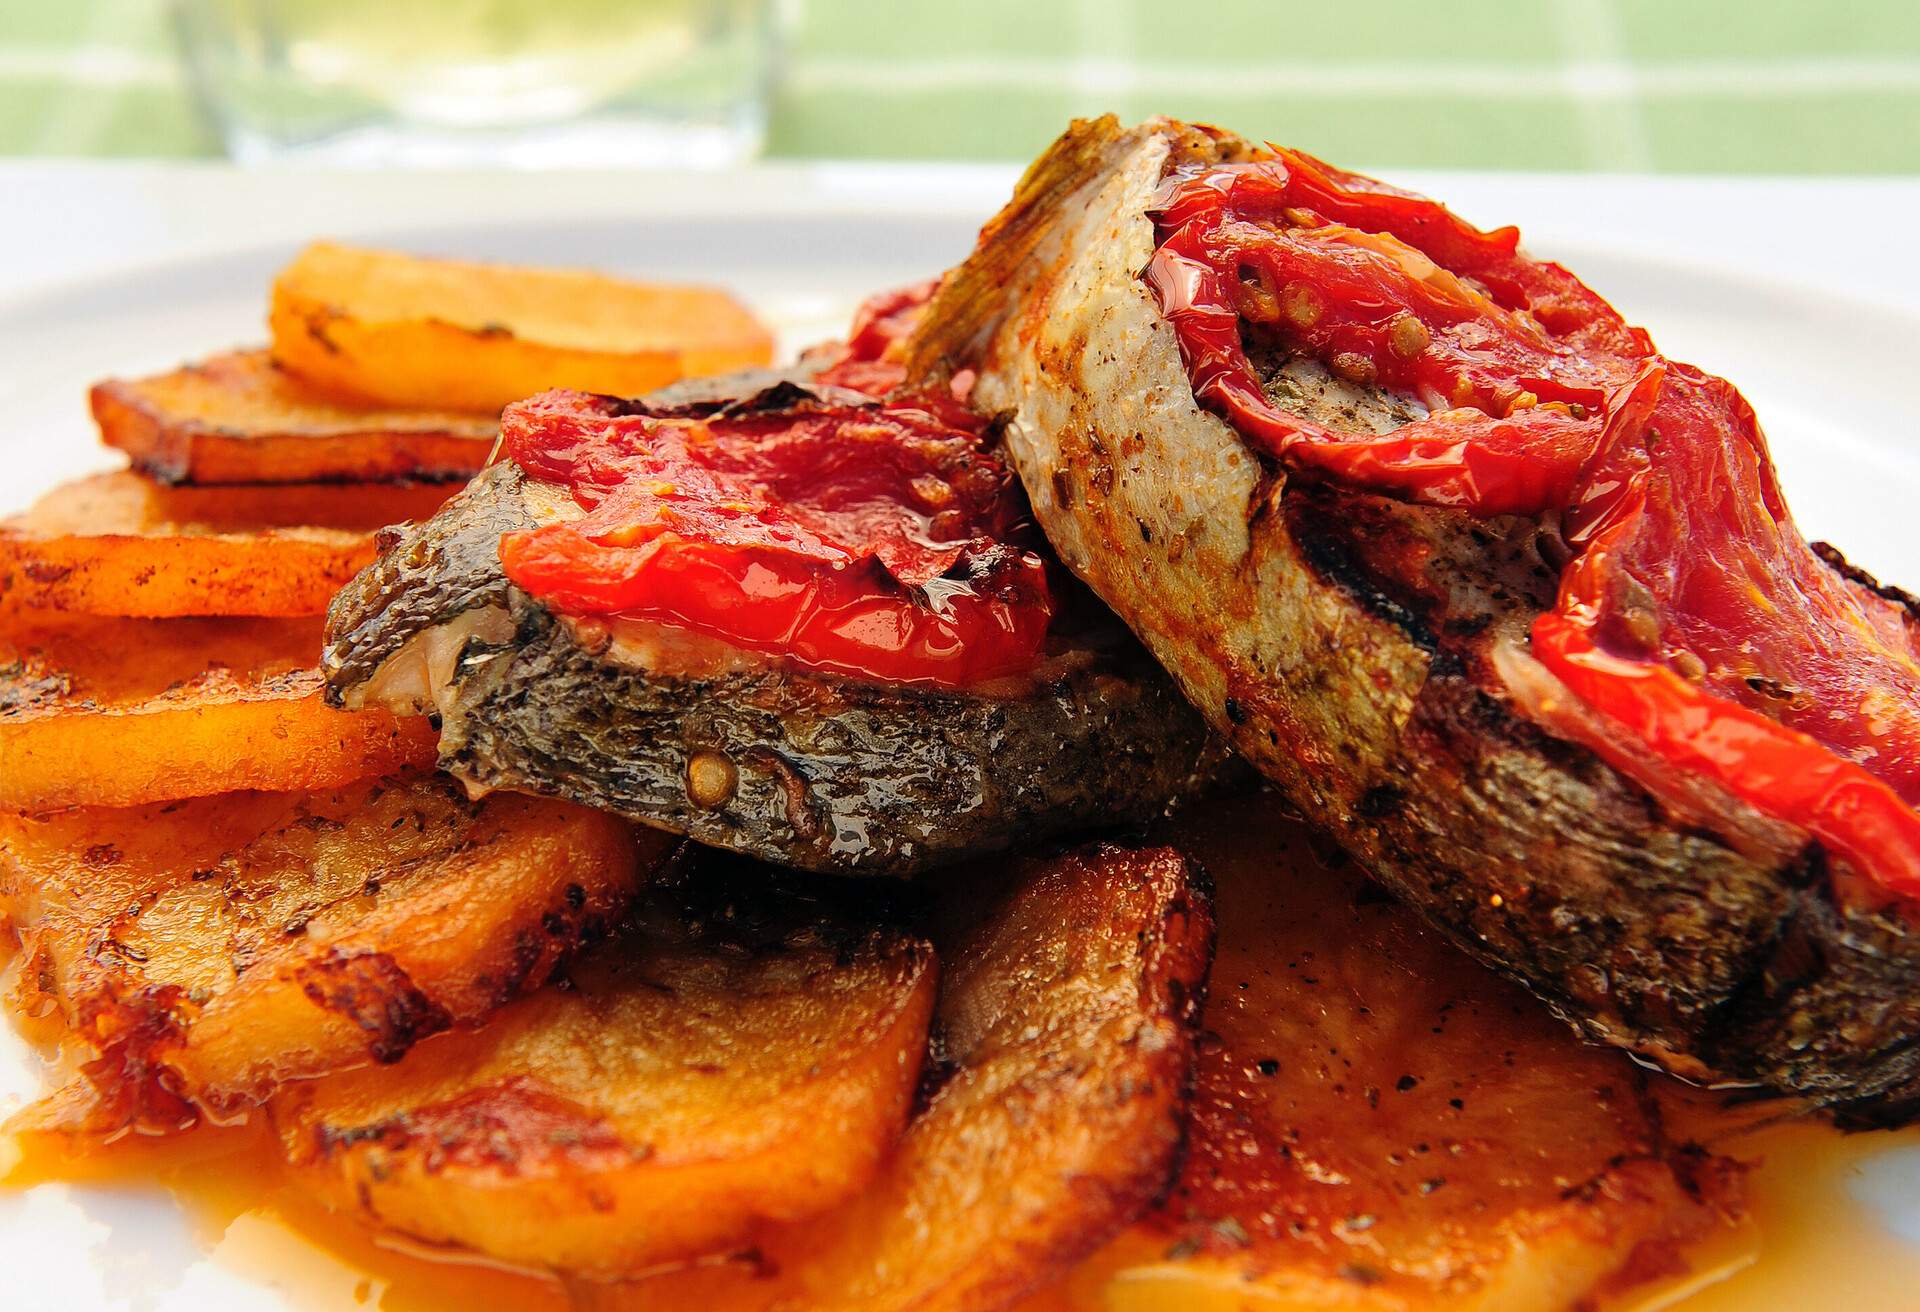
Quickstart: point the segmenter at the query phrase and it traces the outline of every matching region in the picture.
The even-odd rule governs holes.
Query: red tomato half
[[[1523,255],[1514,229],[1480,232],[1432,201],[1279,149],[1271,158],[1170,177],[1154,204],[1162,240],[1145,275],[1180,343],[1197,400],[1227,417],[1258,451],[1343,485],[1480,514],[1557,514],[1575,554],[1562,577],[1558,607],[1535,624],[1533,652],[1589,708],[1638,740],[1645,752],[1612,754],[1617,767],[1657,787],[1662,771],[1704,777],[1763,812],[1800,827],[1894,894],[1920,898],[1920,672],[1912,621],[1900,599],[1822,559],[1791,522],[1754,413],[1729,383],[1660,356],[1650,339],[1564,269]],[[1246,352],[1245,334],[1266,334],[1352,382],[1396,389],[1429,413],[1390,432],[1340,431],[1286,411],[1267,396]]]
[[[651,411],[610,398],[552,391],[508,408],[502,419],[506,453],[532,475],[567,486],[585,513],[580,518],[504,535],[499,551],[509,579],[565,614],[646,619],[688,629],[813,668],[888,682],[961,686],[1030,669],[1041,652],[1053,612],[1045,565],[1033,549],[1018,488],[1005,466],[982,449],[979,428],[950,398],[899,398],[867,405],[788,404],[772,410],[696,415]]]

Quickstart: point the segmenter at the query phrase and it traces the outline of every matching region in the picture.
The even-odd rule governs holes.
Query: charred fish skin
[[[1739,807],[1706,824],[1677,816],[1590,751],[1546,732],[1525,716],[1498,669],[1551,598],[1553,571],[1506,544],[1552,535],[1552,524],[1489,521],[1301,483],[1249,448],[1227,422],[1197,407],[1174,335],[1140,276],[1157,244],[1148,206],[1169,168],[1247,158],[1250,144],[1215,130],[1158,120],[1127,130],[1110,118],[1077,123],[1033,166],[969,259],[945,283],[908,348],[910,375],[976,369],[975,406],[1004,418],[1006,449],[1060,558],[1129,624],[1218,732],[1391,888],[1480,958],[1520,979],[1590,1038],[1621,1045],[1691,1080],[1749,1083],[1843,1107],[1864,1124],[1912,1120],[1920,1093],[1920,941],[1903,910],[1878,902],[1797,833]],[[1295,410],[1348,426],[1370,409],[1377,428],[1405,421],[1392,397],[1335,380],[1273,376]],[[1380,553],[1424,551],[1423,584],[1409,593]]]
[[[442,742],[442,766],[478,788],[516,788],[575,800],[761,859],[831,873],[906,874],[1049,834],[1147,822],[1189,787],[1204,736],[1190,730],[1169,740],[1168,725],[1192,723],[1176,692],[1145,668],[1073,671],[1012,699],[850,681],[788,670],[758,670],[680,679],[609,665],[540,606],[519,607],[515,640],[509,649],[472,648],[464,658]]]
[[[518,493],[522,481],[513,467],[498,463],[485,469],[422,524],[382,530],[377,540],[380,555],[338,594],[330,605],[321,664],[329,703],[357,708],[366,700],[367,687],[383,665],[424,632],[470,611],[507,608],[511,587],[498,565],[498,542],[503,533],[532,526],[534,519]]]
[[[323,662],[331,700],[349,706],[370,701],[439,716],[441,766],[476,790],[507,789],[563,797],[774,863],[833,873],[904,875],[1042,838],[1148,823],[1218,770],[1221,755],[1200,719],[1126,631],[1104,614],[1063,656],[1050,659],[1032,679],[980,691],[873,683],[757,660],[672,672],[633,659],[598,625],[569,622],[507,582],[499,562],[499,535],[560,513],[555,490],[503,462],[486,470],[434,518],[388,535],[380,557],[334,601]]]

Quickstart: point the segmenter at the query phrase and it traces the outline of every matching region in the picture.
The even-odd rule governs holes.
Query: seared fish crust
[[[1102,612],[1029,678],[962,690],[874,683],[812,671],[654,629],[633,636],[557,615],[506,581],[499,562],[499,535],[569,511],[564,496],[507,463],[490,467],[430,521],[387,534],[380,559],[342,592],[331,610],[324,664],[331,699],[340,704],[386,703],[433,710],[441,720],[440,764],[475,789],[511,789],[567,798],[772,862],[821,871],[904,874],[1049,835],[1145,823],[1194,785],[1217,760],[1201,721],[1123,628]],[[675,394],[676,404],[714,404],[712,387],[701,395]]]
[[[1011,204],[984,230],[977,252],[947,280],[909,347],[909,377],[976,368],[975,406],[1005,418],[1007,449],[1059,556],[1133,628],[1220,734],[1397,893],[1478,956],[1515,976],[1589,1037],[1621,1045],[1690,1079],[1752,1083],[1842,1106],[1859,1120],[1892,1124],[1920,1115],[1920,940],[1901,909],[1878,902],[1802,834],[1736,804],[1709,818],[1678,816],[1588,750],[1538,727],[1515,696],[1529,669],[1527,626],[1551,601],[1565,546],[1547,519],[1484,519],[1296,481],[1196,402],[1173,332],[1140,276],[1157,244],[1150,201],[1169,168],[1247,158],[1250,144],[1218,131],[1160,120],[1126,131],[1112,119],[1076,123],[1024,177]],[[1294,360],[1265,361],[1269,389],[1311,420],[1383,431],[1409,419],[1406,402]]]

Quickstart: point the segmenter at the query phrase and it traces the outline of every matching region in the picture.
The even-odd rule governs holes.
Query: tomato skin
[[[905,382],[905,369],[899,358],[904,340],[917,323],[940,285],[939,277],[881,292],[867,298],[859,307],[845,342],[816,376],[816,382],[862,392],[878,397],[888,394]]]
[[[1625,728],[1660,759],[1710,780],[1756,809],[1802,828],[1896,896],[1920,899],[1920,816],[1884,781],[1805,734],[1695,686],[1662,665],[1614,656],[1599,648],[1588,629],[1563,614],[1549,613],[1537,617],[1532,634],[1534,653],[1585,704]],[[1638,775],[1641,765],[1595,744],[1622,771]]]
[[[1219,168],[1165,187],[1156,203],[1164,237],[1145,274],[1178,338],[1199,400],[1216,407],[1264,451],[1343,482],[1485,514],[1532,512],[1570,499],[1580,471],[1604,438],[1607,413],[1650,404],[1645,381],[1608,370],[1584,351],[1620,344],[1650,355],[1643,333],[1614,327],[1618,316],[1563,271],[1519,257],[1515,232],[1478,233],[1433,202],[1382,187],[1350,193],[1332,184],[1332,176],[1362,182],[1301,155],[1283,151],[1280,159]],[[1271,319],[1293,348],[1422,397],[1434,413],[1385,435],[1340,433],[1281,409],[1266,397],[1241,341],[1241,319],[1251,308]],[[1469,270],[1477,282],[1508,288],[1524,310],[1503,306],[1461,276]],[[1572,342],[1552,343],[1534,312],[1537,305],[1562,325]],[[1454,256],[1458,271],[1405,238],[1413,238]],[[1235,285],[1257,272],[1262,290],[1249,297]]]
[[[1595,744],[1619,769],[1658,790],[1663,771],[1704,778],[1760,811],[1799,827],[1894,896],[1920,900],[1920,626],[1896,599],[1829,566],[1792,525],[1754,412],[1728,383],[1660,356],[1650,339],[1564,269],[1523,255],[1516,230],[1476,231],[1436,203],[1279,148],[1267,159],[1170,176],[1153,203],[1161,240],[1144,276],[1179,340],[1197,401],[1228,418],[1253,447],[1305,474],[1412,501],[1476,513],[1555,516],[1572,551],[1554,609],[1535,622],[1533,654],[1585,705],[1645,747],[1632,754]],[[1430,412],[1385,434],[1340,431],[1288,412],[1266,395],[1242,339],[1248,323],[1352,381],[1398,389]]]
[[[884,682],[960,687],[1029,670],[1039,660],[1054,610],[1044,562],[1025,542],[1024,511],[1008,471],[980,449],[978,428],[949,397],[913,398],[861,406],[809,406],[737,417],[656,415],[585,394],[549,393],[510,407],[502,422],[507,455],[536,477],[568,486],[585,513],[579,518],[503,535],[499,552],[508,579],[564,614],[667,623],[822,671]]]
[[[719,637],[745,649],[790,658],[809,668],[890,683],[958,687],[1022,672],[1035,664],[1052,614],[1043,563],[1025,552],[997,597],[966,589],[937,608],[906,597],[869,566],[830,570],[777,552],[751,552],[663,535],[637,547],[607,547],[563,526],[557,530],[505,534],[500,553],[509,578],[565,614],[645,619]]]

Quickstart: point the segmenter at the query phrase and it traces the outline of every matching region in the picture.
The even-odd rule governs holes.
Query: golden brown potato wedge
[[[474,804],[446,776],[428,774],[369,781],[328,793],[247,793],[119,810],[87,808],[40,816],[0,815],[0,905],[26,952],[23,990],[58,1007],[81,1054],[94,1100],[82,1130],[177,1127],[202,1107],[222,1114],[263,1097],[279,1084],[363,1063],[396,1061],[421,1037],[476,1022],[545,980],[578,946],[602,936],[642,879],[643,861],[661,858],[674,840],[648,834],[638,839],[618,820],[569,804],[504,794]]]
[[[1162,1190],[1175,1160],[1193,1055],[1192,1022],[1204,987],[1212,930],[1209,903],[1186,862],[1170,849],[1138,851],[1101,847],[1022,867],[1023,886],[944,960],[931,1093],[880,1176],[856,1201],[819,1219],[765,1233],[748,1262],[691,1268],[622,1287],[575,1292],[588,1308],[825,1309],[847,1312],[917,1309],[985,1312],[1050,1280],[1142,1212]]]
[[[242,789],[320,789],[434,760],[438,735],[424,717],[396,717],[384,711],[345,711],[325,706],[315,660],[321,642],[321,619],[116,619],[44,612],[0,611],[0,807],[32,811],[83,805],[121,806]]]
[[[865,1188],[906,1121],[925,1051],[935,980],[931,947],[910,935],[827,914],[767,886],[768,878],[717,891],[697,872],[691,886],[646,896],[638,923],[572,969],[569,987],[549,989],[510,1007],[476,1033],[447,1035],[422,1044],[396,1069],[365,1069],[284,1090],[271,1104],[295,1180],[330,1206],[384,1228],[525,1265],[596,1275],[618,1275],[747,1243],[761,1225],[813,1216]]]
[[[105,444],[127,453],[136,469],[165,483],[224,484],[467,479],[484,464],[499,428],[495,419],[424,409],[391,409],[341,402],[303,383],[275,365],[266,349],[227,353],[153,377],[105,380],[91,388],[90,405]]]
[[[388,524],[430,517],[455,490],[430,484],[266,483],[208,487],[162,485],[135,473],[122,471],[76,480],[46,495],[24,517],[45,532],[79,536],[124,528],[135,531],[172,526],[211,533],[239,533],[278,528],[319,527],[360,534],[371,533]]]
[[[23,514],[0,522],[0,604],[132,617],[308,615],[323,612],[335,592],[375,555],[374,531],[387,524],[430,516],[454,489],[438,486],[309,484],[203,488],[167,488],[129,471],[85,478],[56,488]]]
[[[274,359],[304,380],[339,396],[385,405],[468,411],[493,416],[508,403],[554,386],[634,396],[686,377],[768,364],[774,346],[769,332],[732,296],[711,288],[640,284],[582,271],[482,265],[317,242],[280,273],[273,287],[270,321]]]
[[[1034,1307],[1090,1312],[1279,1312],[1526,1309],[1541,1312],[1589,1306],[1598,1295],[1673,1272],[1679,1248],[1716,1230],[1739,1208],[1738,1167],[1668,1143],[1640,1072],[1618,1053],[1581,1044],[1536,1001],[1469,959],[1357,876],[1317,860],[1300,829],[1278,829],[1267,800],[1209,805],[1182,822],[1176,839],[1216,876],[1220,931],[1184,1167],[1166,1204]]]
[[[266,681],[313,666],[322,641],[323,621],[320,617],[129,619],[33,610],[0,610],[0,715],[21,718],[84,709],[106,709],[140,703],[212,676],[235,680]]]

